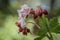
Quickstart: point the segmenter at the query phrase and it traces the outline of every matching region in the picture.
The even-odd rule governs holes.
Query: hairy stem
[[[37,24],[33,22],[27,22],[27,24],[30,23],[34,24],[35,26],[36,24],[36,28],[37,26],[40,30],[40,26]]]

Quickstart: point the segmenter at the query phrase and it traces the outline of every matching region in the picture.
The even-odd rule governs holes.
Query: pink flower
[[[34,19],[38,18],[36,17],[41,17],[42,15],[42,10],[41,9],[37,9],[35,14]]]

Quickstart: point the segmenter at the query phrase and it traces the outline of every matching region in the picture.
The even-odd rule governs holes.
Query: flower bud
[[[48,14],[47,10],[43,10],[42,13],[46,15],[48,15]]]
[[[34,14],[35,12],[31,7],[30,12],[30,14]]]

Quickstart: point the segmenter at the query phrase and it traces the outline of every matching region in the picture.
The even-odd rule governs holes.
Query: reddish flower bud
[[[23,35],[27,35],[27,32],[25,31],[23,31]]]
[[[28,29],[25,27],[22,32],[23,34],[24,35],[28,35],[26,34],[30,32],[30,29]]]
[[[19,24],[16,25],[20,28],[22,26]]]
[[[30,9],[30,14],[34,14],[36,12],[32,9]]]
[[[42,9],[37,9],[35,14],[34,19],[38,18],[36,17],[41,17],[42,15]]]
[[[42,13],[46,15],[48,14],[47,10],[42,10]]]
[[[19,28],[19,32],[22,32],[24,30],[21,28]]]
[[[34,18],[35,20],[38,16],[36,13],[34,16]]]
[[[21,27],[21,23],[16,22],[16,24],[20,29]]]
[[[30,29],[27,29],[28,34],[30,31]]]
[[[27,28],[25,27],[22,32],[24,34],[22,35],[27,35]]]
[[[19,31],[20,32],[24,31],[23,30],[20,23],[16,22],[17,27],[18,25]]]

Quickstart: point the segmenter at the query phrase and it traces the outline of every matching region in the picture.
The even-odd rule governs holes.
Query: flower
[[[30,29],[29,29],[26,27],[25,27],[22,32],[24,34],[22,35],[27,35],[27,33],[30,33]]]
[[[38,18],[36,17],[41,17],[42,15],[42,10],[41,9],[37,9],[35,14],[34,19]]]
[[[36,12],[34,18],[35,20],[37,17],[41,17],[43,15],[41,14],[47,15],[48,15],[48,14],[47,10],[43,9],[40,9],[36,10]]]
[[[28,34],[30,31],[30,29],[27,29]]]
[[[47,10],[44,9],[43,11],[42,9],[42,13],[45,15],[47,15],[48,14]]]
[[[30,9],[30,14],[35,14],[35,10],[34,12],[33,8]]]

